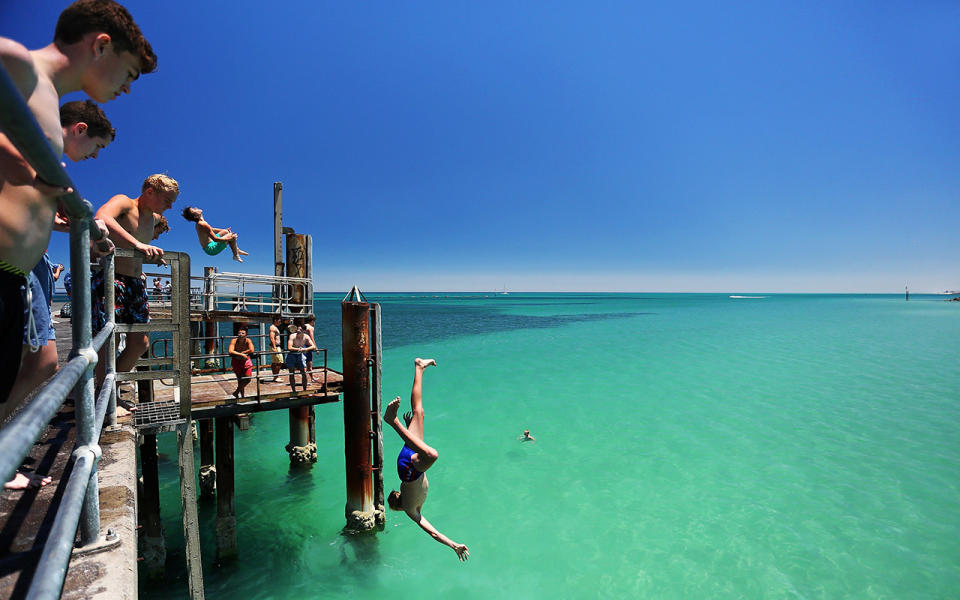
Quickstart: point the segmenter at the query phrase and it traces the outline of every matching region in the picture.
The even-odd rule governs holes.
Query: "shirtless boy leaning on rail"
[[[115,195],[97,211],[96,216],[104,221],[110,233],[110,238],[117,247],[136,249],[152,259],[162,260],[163,249],[149,244],[154,238],[156,216],[171,208],[179,193],[178,182],[165,174],[154,174],[144,179],[140,195],[135,199],[123,194]],[[115,316],[118,323],[145,323],[149,321],[149,311],[147,301],[146,284],[142,276],[142,258],[124,258],[117,257],[115,261]],[[129,333],[126,338],[126,347],[116,360],[116,369],[118,373],[126,372],[132,369],[136,361],[148,347],[149,342],[147,333]],[[92,276],[91,286],[93,330],[98,332],[108,320],[104,303],[104,274],[102,270]],[[105,346],[96,367],[97,386],[101,384],[105,375]]]
[[[20,370],[6,405],[6,409],[12,412],[20,402],[58,370],[58,356],[54,329],[51,322],[50,303],[55,276],[45,256],[33,269],[28,279],[32,294],[32,314],[36,327],[25,326]],[[115,130],[100,107],[90,100],[69,102],[60,107],[60,116],[64,145],[64,154],[75,162],[97,158],[99,151],[111,143],[115,136]],[[67,223],[58,217],[53,228],[61,231]],[[0,404],[0,420],[4,412],[4,406]],[[39,334],[39,341],[33,338],[34,334]],[[40,350],[33,350],[38,344]]]
[[[32,111],[57,156],[62,156],[64,145],[59,112],[60,96],[81,89],[96,101],[105,102],[130,91],[130,83],[142,74],[152,72],[156,66],[156,56],[126,9],[111,0],[79,0],[63,11],[56,26],[53,43],[43,48],[29,52],[22,44],[6,38],[0,38],[0,61]],[[72,191],[44,183],[7,138],[0,134],[0,403],[6,401],[19,368],[25,299],[20,290],[25,283],[27,274],[39,261],[48,245],[57,206],[57,197]]]

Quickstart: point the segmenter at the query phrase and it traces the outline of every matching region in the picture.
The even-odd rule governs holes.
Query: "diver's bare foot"
[[[16,472],[14,478],[4,484],[4,489],[15,490],[24,490],[30,488],[39,488],[51,483],[52,479],[50,476],[44,476],[34,473],[28,473]]]
[[[249,253],[241,250],[238,250],[238,254],[242,256],[246,256],[250,254]]]
[[[422,370],[429,366],[437,364],[435,360],[431,359],[415,358],[415,367]]]
[[[397,396],[387,404],[387,408],[384,414],[383,418],[386,423],[392,426],[396,422],[397,414],[401,401],[400,396]]]

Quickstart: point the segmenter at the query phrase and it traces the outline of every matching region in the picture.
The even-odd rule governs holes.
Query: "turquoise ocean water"
[[[441,455],[428,474],[432,488],[423,513],[440,531],[470,547],[471,560],[462,565],[452,550],[433,541],[404,515],[388,511],[386,530],[372,537],[342,537],[345,504],[342,405],[317,407],[318,464],[292,471],[284,447],[288,437],[286,411],[255,414],[250,431],[236,433],[238,560],[218,565],[214,537],[215,501],[199,505],[207,599],[411,598],[956,598],[960,583],[960,306],[936,296],[778,295],[734,300],[726,295],[664,294],[557,294],[463,295],[369,294],[383,305],[385,400],[400,394],[407,408],[414,356],[435,357],[440,365],[425,374],[426,439]],[[186,590],[174,438],[160,436],[162,498],[168,542],[167,577],[159,583],[139,576],[142,598],[183,598]],[[340,295],[317,296],[318,344],[331,349],[330,364],[340,370]],[[387,489],[399,486],[393,466],[400,438],[386,430]],[[537,443],[518,442],[523,428],[530,429]]]

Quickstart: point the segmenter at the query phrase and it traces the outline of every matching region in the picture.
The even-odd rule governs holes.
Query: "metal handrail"
[[[103,419],[115,403],[115,388],[107,385],[101,393],[99,407],[94,396],[93,366],[97,361],[97,351],[109,340],[113,346],[113,310],[104,330],[94,340],[91,329],[91,290],[89,285],[91,240],[98,240],[101,248],[110,247],[103,233],[94,223],[92,205],[77,193],[74,185],[20,93],[4,68],[0,64],[0,129],[37,173],[38,178],[52,185],[75,188],[73,192],[59,198],[70,220],[70,256],[71,270],[77,283],[73,290],[72,347],[67,363],[21,410],[13,420],[0,430],[0,477],[8,481],[55,414],[59,411],[71,389],[75,391],[77,431],[74,466],[64,488],[64,493],[27,594],[28,599],[52,599],[60,596],[78,529],[81,547],[92,545],[100,539],[99,489],[96,468],[102,451],[97,442]],[[104,259],[112,274],[113,256]]]
[[[76,311],[72,320],[73,346],[68,363],[21,411],[19,415],[0,431],[0,474],[5,482],[11,477],[36,440],[62,405],[71,389],[77,390],[77,447],[74,453],[76,461],[66,486],[66,492],[45,545],[42,559],[31,581],[28,598],[59,598],[78,525],[81,545],[93,544],[99,537],[99,494],[96,472],[100,451],[95,434],[97,430],[92,365],[96,363],[98,347],[94,346],[91,332],[90,285],[77,285],[72,298]],[[70,179],[23,99],[6,72],[0,64],[0,128],[43,180],[53,185],[74,187]],[[103,239],[103,233],[94,225],[92,205],[74,192],[60,198],[70,218],[70,241],[71,269],[78,282],[89,281],[90,239]],[[106,335],[96,338],[101,346],[113,327],[108,326]]]
[[[203,311],[216,310],[217,306],[223,303],[232,305],[233,310],[249,308],[249,312],[278,313],[285,316],[303,316],[312,313],[313,284],[312,279],[282,276],[214,271],[202,277],[197,276],[190,279],[202,283],[202,287],[191,289],[191,309]],[[302,290],[303,302],[294,302],[294,289]]]

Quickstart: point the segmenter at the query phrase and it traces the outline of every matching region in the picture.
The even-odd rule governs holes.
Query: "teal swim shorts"
[[[227,243],[223,241],[211,240],[204,248],[205,253],[212,256],[219,254],[227,245]]]

